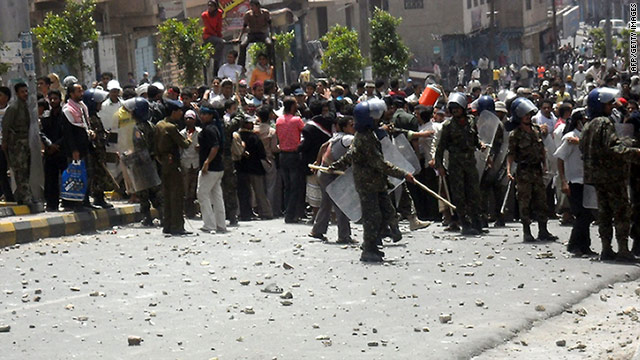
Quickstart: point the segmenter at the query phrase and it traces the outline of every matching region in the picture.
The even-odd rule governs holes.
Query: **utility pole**
[[[613,50],[612,37],[611,18],[612,6],[611,1],[605,1],[605,36],[606,56],[607,60],[606,69],[613,67]]]
[[[552,22],[553,40],[553,53],[557,64],[558,62],[558,41],[557,18],[557,12],[556,7],[555,0],[551,0],[552,8],[552,18],[553,24]]]
[[[369,0],[358,0],[359,12],[359,33],[360,47],[362,54],[365,58],[369,57],[370,49],[369,23]]]
[[[3,76],[5,84],[13,90],[13,86],[21,81],[28,85],[29,93],[28,104],[30,115],[30,121],[29,138],[31,154],[30,175],[30,183],[34,199],[43,199],[44,174],[39,133],[37,107],[35,66],[29,17],[29,8],[28,1],[5,0],[0,2],[0,38],[6,45],[19,46],[22,63],[15,65]],[[14,93],[11,99],[16,99]]]
[[[494,62],[495,65],[496,55],[496,51],[495,47],[496,43],[495,39],[496,35],[495,11],[495,4],[496,0],[490,2],[490,62]]]

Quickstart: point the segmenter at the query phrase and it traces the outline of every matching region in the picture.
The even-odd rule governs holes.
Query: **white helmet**
[[[461,107],[465,110],[466,110],[467,106],[467,98],[465,94],[458,92],[454,92],[449,95],[449,98],[447,104],[447,108],[448,108],[453,104],[455,104]]]
[[[118,80],[113,79],[115,80],[110,80],[107,84],[107,90],[110,91],[116,89],[121,91],[122,89]]]

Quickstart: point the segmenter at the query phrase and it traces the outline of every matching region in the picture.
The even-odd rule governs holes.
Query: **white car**
[[[621,34],[623,29],[627,28],[627,23],[620,19],[610,19],[611,23],[612,33],[615,34]],[[598,27],[604,29],[605,27],[606,20],[601,20]]]

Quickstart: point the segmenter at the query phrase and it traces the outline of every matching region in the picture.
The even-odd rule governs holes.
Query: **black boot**
[[[101,194],[97,194],[94,198],[93,206],[98,206],[104,209],[110,209],[114,207],[113,205],[107,202],[106,201],[102,192]]]
[[[534,242],[535,240],[536,239],[532,236],[530,228],[530,224],[523,224],[523,241],[526,242]]]
[[[612,246],[612,240],[610,240],[602,239],[602,251],[600,255],[600,260],[603,261],[612,261],[616,259],[617,254],[613,251]]]
[[[633,242],[632,251],[631,249],[632,254],[636,256],[640,256],[640,239],[634,239]]]
[[[545,222],[539,222],[539,227],[538,240],[543,241],[554,241],[558,240],[558,237],[551,234],[547,229],[547,223]]]
[[[487,233],[490,231],[489,230],[483,228],[488,227],[488,223],[486,226],[483,224],[487,222],[478,218],[475,218],[472,223],[472,227],[481,233]]]
[[[466,220],[462,222],[462,227],[461,234],[467,236],[476,236],[481,234],[481,231],[474,227]]]
[[[402,234],[397,223],[394,223],[389,225],[390,233],[392,240],[395,243],[401,240],[402,238]]]

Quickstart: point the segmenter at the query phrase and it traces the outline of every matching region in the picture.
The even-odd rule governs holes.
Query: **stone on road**
[[[331,243],[316,242],[308,238],[308,225],[286,225],[280,220],[245,222],[223,235],[205,234],[164,238],[159,228],[147,229],[136,225],[90,235],[50,239],[0,250],[0,324],[11,324],[10,332],[1,334],[3,359],[39,358],[44,354],[51,358],[146,358],[251,359],[334,358],[413,358],[468,359],[511,340],[517,334],[558,315],[583,322],[597,317],[596,307],[579,302],[593,293],[605,288],[607,301],[595,298],[600,306],[616,305],[618,282],[628,281],[634,301],[621,305],[610,321],[629,325],[628,334],[613,334],[612,355],[620,349],[636,348],[638,297],[635,293],[640,267],[570,257],[562,242],[523,244],[517,223],[502,229],[493,229],[485,237],[465,237],[445,232],[439,224],[409,234],[407,223],[400,223],[405,235],[403,241],[385,246],[386,260],[383,264],[364,264],[359,261],[360,250],[357,245],[344,247],[332,244],[338,236],[333,225],[327,234]],[[595,348],[592,337],[556,333],[544,343],[546,352],[554,349],[578,355]],[[567,240],[570,229],[552,223],[549,230]],[[517,348],[532,348],[537,342],[532,338],[521,338]],[[353,238],[362,241],[362,227],[353,224]],[[143,346],[129,346],[129,336],[144,339]],[[194,229],[202,226],[201,221],[188,222]],[[35,291],[40,288],[39,302],[32,301]],[[555,346],[559,339],[566,339],[566,347]],[[596,229],[592,227],[592,238],[597,240]],[[544,305],[544,311],[535,311],[538,305]]]

